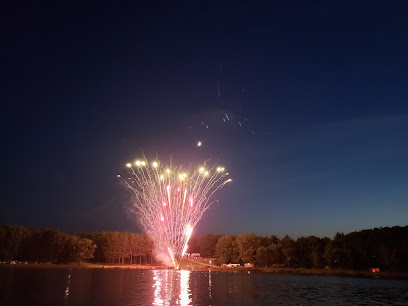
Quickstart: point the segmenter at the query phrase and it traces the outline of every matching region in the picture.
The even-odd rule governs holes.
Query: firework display
[[[122,182],[132,193],[132,203],[133,207],[140,217],[140,222],[148,234],[152,237],[158,251],[168,255],[173,265],[177,267],[180,260],[186,252],[192,231],[208,207],[216,201],[211,198],[215,192],[231,181],[223,167],[214,167],[207,170],[204,165],[194,170],[184,170],[182,166],[173,167],[170,161],[169,165],[164,165],[159,161],[148,161],[144,159],[126,165],[129,169],[129,174],[125,177],[118,175]]]

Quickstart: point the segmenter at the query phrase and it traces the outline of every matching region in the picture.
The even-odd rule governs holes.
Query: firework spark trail
[[[204,166],[195,171],[182,171],[182,167],[173,167],[171,163],[166,167],[158,161],[149,162],[145,159],[125,165],[129,168],[128,180],[118,175],[122,182],[132,193],[132,201],[133,207],[139,214],[141,223],[152,237],[158,251],[167,253],[176,267],[186,251],[190,237],[195,226],[209,206],[214,203],[211,199],[215,192],[232,180],[227,178],[229,173],[225,173],[223,166],[206,170]]]

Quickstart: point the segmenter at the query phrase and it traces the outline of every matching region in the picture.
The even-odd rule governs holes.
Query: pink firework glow
[[[206,170],[203,166],[195,171],[183,171],[182,166],[176,167],[162,165],[159,161],[149,162],[143,159],[132,164],[128,163],[129,172],[126,177],[118,176],[123,184],[132,192],[132,206],[140,217],[140,222],[144,227],[147,233],[152,237],[156,247],[156,251],[167,254],[175,268],[187,250],[189,240],[194,228],[208,207],[215,202],[212,198],[215,192],[232,180],[227,178],[228,174],[224,172],[224,168],[219,167]]]

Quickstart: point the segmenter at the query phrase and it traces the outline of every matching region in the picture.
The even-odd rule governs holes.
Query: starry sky
[[[196,228],[196,233],[234,234],[247,233],[296,237],[304,235],[332,236],[336,233],[383,226],[406,225],[408,212],[408,4],[404,1],[176,1],[148,2],[117,8],[99,5],[25,7],[12,3],[1,11],[1,111],[1,161],[0,224],[16,224],[34,227],[53,227],[70,232],[112,230],[140,232],[137,220],[127,212],[127,199],[116,175],[125,169],[123,165],[142,156],[168,161],[171,155],[178,164],[198,164],[209,158],[227,168],[234,181],[217,194],[218,203],[208,210]]]

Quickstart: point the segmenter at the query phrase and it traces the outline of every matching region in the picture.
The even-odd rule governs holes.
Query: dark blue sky
[[[139,5],[118,9],[100,6],[24,8],[13,6],[1,11],[1,125],[2,147],[0,209],[0,223],[54,227],[71,232],[102,230],[138,231],[137,221],[127,215],[125,195],[115,177],[125,164],[144,154],[166,160],[171,155],[182,164],[197,163],[211,157],[227,167],[234,182],[217,194],[219,204],[209,210],[197,227],[197,233],[237,234],[250,231],[262,235],[325,235],[382,226],[406,225],[408,212],[408,4],[404,1],[328,1],[221,2],[178,1]],[[194,143],[201,139],[205,145],[198,150]]]

